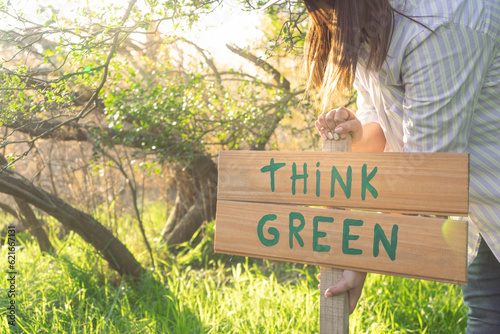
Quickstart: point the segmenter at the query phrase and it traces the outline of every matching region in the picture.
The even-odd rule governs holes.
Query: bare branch
[[[91,216],[74,208],[61,199],[32,184],[14,177],[5,172],[0,171],[0,192],[22,199],[44,211],[58,220],[67,228],[79,234],[83,239],[94,247],[104,258],[112,269],[116,270],[122,275],[130,275],[137,279],[145,271],[123,243],[118,239],[106,228]]]
[[[244,50],[233,44],[226,44],[227,48],[234,53],[248,60],[272,75],[274,80],[278,86],[282,89],[286,91],[290,91],[290,83],[282,74],[266,61]]]
[[[214,62],[212,57],[207,55],[210,53],[206,50],[202,48],[195,43],[183,37],[177,37],[177,38],[172,41],[172,42],[181,41],[193,46],[204,59],[206,63],[210,68],[214,74],[214,75],[216,79],[216,83],[219,94],[221,94],[222,96],[223,88],[223,87],[220,73],[217,68]]]

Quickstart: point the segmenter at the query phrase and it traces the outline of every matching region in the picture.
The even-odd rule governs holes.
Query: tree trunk
[[[111,232],[97,221],[91,216],[72,207],[61,199],[23,180],[19,179],[4,172],[0,172],[0,192],[4,193],[25,201],[39,208],[60,221],[64,226],[78,234],[87,242],[93,245],[95,249],[101,253],[112,269],[116,270],[122,275],[130,275],[136,278],[145,271],[135,258],[121,241],[115,237]]]
[[[4,203],[1,203],[0,201],[0,209],[9,214],[13,216],[17,219],[19,219],[19,217],[17,211],[9,205]]]
[[[28,203],[21,199],[14,197],[20,211],[21,215],[18,216],[23,226],[36,238],[40,248],[41,252],[50,252],[54,249],[45,231],[33,212]],[[3,154],[0,154],[0,168],[9,164]]]
[[[41,251],[49,253],[55,250],[48,237],[45,231],[39,221],[36,217],[33,211],[27,202],[18,198],[14,198],[19,208],[20,212],[23,217],[21,220],[22,223],[29,232],[36,238],[39,245]]]
[[[186,168],[177,168],[176,173],[177,194],[176,200],[162,233],[162,238],[166,241],[168,245],[176,245],[189,240],[202,224],[205,221],[213,220],[215,216],[217,193],[217,167],[210,157],[203,156],[196,159]]]
[[[208,204],[211,200],[211,194],[209,190],[205,190],[200,194],[196,200],[191,206],[185,215],[180,219],[171,232],[167,235],[166,241],[168,245],[176,245],[186,241],[190,240],[193,235],[207,218],[207,207],[210,209]]]

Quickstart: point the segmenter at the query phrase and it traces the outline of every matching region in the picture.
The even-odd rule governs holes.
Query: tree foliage
[[[127,4],[71,5],[70,12],[63,12],[49,5],[38,8],[34,17],[6,2],[0,2],[0,18],[7,24],[0,31],[0,45],[3,58],[0,69],[0,124],[5,130],[0,149],[24,142],[27,149],[9,156],[9,162],[0,173],[8,173],[7,168],[31,153],[39,139],[86,141],[92,143],[96,160],[102,157],[115,163],[130,185],[138,220],[147,245],[137,198],[137,186],[130,171],[122,165],[131,163],[129,156],[120,156],[114,148],[125,147],[133,150],[133,157],[150,157],[173,170],[177,198],[161,236],[169,243],[175,244],[188,240],[203,221],[214,219],[217,178],[217,168],[213,158],[219,149],[266,149],[276,131],[288,116],[310,113],[310,105],[303,95],[303,87],[292,82],[287,71],[282,71],[268,59],[256,56],[254,52],[235,45],[227,45],[230,50],[256,68],[251,72],[232,69],[180,33],[189,29],[204,15],[210,12],[220,4],[217,0],[159,1],[130,0]],[[295,3],[287,15],[272,9],[268,17],[271,31],[265,39],[269,42],[277,34],[273,47],[280,45],[282,50],[301,47],[304,25],[303,7]],[[29,139],[19,141],[16,132],[29,134]],[[280,50],[275,57],[285,57]],[[0,192],[12,194],[4,189],[0,186]]]

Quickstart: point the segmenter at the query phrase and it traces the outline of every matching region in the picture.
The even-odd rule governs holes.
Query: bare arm
[[[362,126],[363,135],[361,139],[357,141],[352,143],[352,151],[357,152],[383,152],[386,144],[386,140],[385,136],[381,127],[378,123],[367,123]]]

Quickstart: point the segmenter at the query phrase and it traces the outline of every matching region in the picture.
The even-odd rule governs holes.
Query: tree
[[[153,156],[172,170],[176,191],[176,200],[162,234],[168,244],[173,245],[189,240],[202,221],[214,219],[217,181],[217,166],[213,159],[219,149],[265,149],[282,120],[296,110],[304,112],[310,107],[303,99],[303,88],[292,86],[286,76],[269,62],[238,46],[228,45],[229,49],[261,69],[259,75],[224,68],[217,63],[208,52],[187,39],[176,36],[173,30],[183,22],[185,27],[192,25],[198,17],[218,4],[214,1],[165,2],[162,6],[154,2],[141,3],[131,0],[125,8],[81,8],[73,21],[61,17],[57,11],[49,6],[38,11],[47,18],[44,23],[34,23],[4,3],[0,11],[15,22],[9,29],[1,31],[2,51],[11,55],[2,65],[0,92],[2,96],[0,122],[8,131],[0,148],[17,143],[11,135],[17,132],[29,134],[31,139],[25,141],[29,149],[16,156],[12,156],[0,174],[5,183],[0,184],[0,192],[16,196],[13,186],[27,190],[34,186],[11,179],[8,168],[31,152],[36,141],[49,138],[60,141],[87,141],[93,144],[95,155],[113,160],[118,166],[130,159],[110,154],[111,150],[118,146],[134,149],[134,157]],[[66,221],[68,228],[80,231],[85,240],[90,240],[86,230],[92,218],[68,209],[65,214],[79,216],[89,223],[78,227]],[[43,202],[33,198],[24,198],[28,202],[52,215],[59,214]],[[134,195],[137,218],[147,246],[137,201]],[[122,165],[121,170],[126,180],[133,181],[130,173]],[[57,202],[53,195],[37,189],[42,194]],[[137,187],[130,186],[132,193],[137,193]]]
[[[144,270],[127,248],[107,229],[103,226],[91,216],[74,208],[59,198],[41,189],[36,187],[30,182],[9,170],[4,170],[0,175],[0,189],[2,192],[15,197],[23,213],[31,211],[29,204],[33,205],[49,214],[61,222],[64,226],[80,235],[85,241],[93,245],[100,253],[108,263],[111,268],[117,271],[122,275],[128,275],[137,278],[146,271]],[[41,248],[46,247],[48,240],[43,230],[35,232]],[[52,247],[49,242],[50,249]]]
[[[179,20],[186,20],[188,25],[195,21],[199,14],[208,10],[217,1],[185,1],[182,7],[177,6],[177,2],[167,2],[160,6],[149,3],[150,7],[146,12],[140,10],[136,0],[130,0],[126,8],[116,8],[111,5],[106,8],[81,8],[73,22],[58,15],[58,11],[49,5],[38,9],[38,14],[46,19],[43,24],[30,19],[6,3],[1,3],[1,10],[6,22],[12,22],[9,28],[1,31],[2,51],[10,56],[2,65],[1,79],[2,111],[0,122],[11,131],[7,132],[0,147],[17,143],[9,140],[15,132],[29,133],[32,137],[26,141],[28,149],[3,166],[1,173],[3,179],[0,191],[15,196],[15,186],[20,193],[15,197],[24,213],[30,210],[28,202],[35,205],[56,217],[69,228],[78,232],[87,242],[97,242],[96,248],[102,251],[105,258],[119,260],[116,254],[107,255],[116,245],[125,247],[109,234],[93,218],[69,207],[63,202],[58,202],[64,209],[57,210],[52,206],[20,194],[29,195],[26,191],[35,189],[33,184],[21,183],[11,178],[10,169],[16,161],[28,155],[38,140],[44,138],[88,140],[95,144],[97,152],[106,153],[102,148],[110,145],[115,138],[111,137],[106,129],[81,125],[90,115],[98,113],[105,116],[102,99],[107,82],[114,79],[110,72],[119,67],[117,56],[132,34],[155,35],[162,21],[170,20],[174,24]],[[102,235],[110,237],[111,245],[103,244],[89,236],[92,223],[101,229]],[[32,226],[31,230],[40,232],[38,239],[43,250],[51,248],[41,226]],[[122,273],[137,274],[143,268],[127,269],[119,263],[109,264]],[[80,227],[71,222],[67,215],[61,214],[61,210],[80,218]],[[23,222],[36,224],[36,220],[24,219]],[[51,198],[41,189],[37,189],[44,197]],[[129,259],[132,266],[138,262]],[[121,253],[131,255],[126,249]],[[110,141],[102,145],[102,139]],[[78,91],[83,87],[83,95]],[[124,140],[126,145],[131,141]]]

